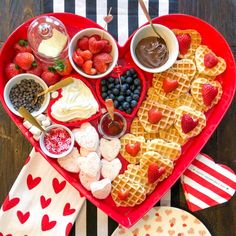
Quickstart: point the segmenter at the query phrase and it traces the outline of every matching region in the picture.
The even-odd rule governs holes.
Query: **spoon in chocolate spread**
[[[156,30],[152,22],[152,20],[148,12],[144,2],[142,1],[144,0],[139,0],[139,3],[147,19],[151,26],[153,31],[154,31],[158,38],[162,38],[161,37]]]

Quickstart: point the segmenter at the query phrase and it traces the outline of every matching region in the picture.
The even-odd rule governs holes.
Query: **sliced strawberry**
[[[102,51],[106,44],[104,41],[100,40],[101,41],[96,40],[96,38],[95,37],[91,37],[90,39],[89,37],[89,50],[94,54],[96,54]]]
[[[89,38],[86,36],[84,36],[84,37],[78,40],[77,45],[79,49],[84,50],[88,50],[89,46]]]
[[[106,53],[110,53],[112,50],[112,45],[108,44],[106,44],[104,48],[103,47],[102,52]]]
[[[182,118],[181,119],[181,126],[184,133],[186,134],[193,130],[198,124],[198,119],[194,121],[192,117],[191,116],[187,114],[183,114]]]
[[[94,61],[94,65],[97,71],[101,73],[103,73],[107,70],[108,66],[108,64],[112,62],[113,59],[111,55],[107,53],[100,53],[96,55],[95,54],[93,61]]]
[[[84,50],[86,51],[80,51],[80,54],[78,55],[83,56],[81,57],[85,60],[83,61],[91,60],[93,56],[93,54],[88,50]]]
[[[158,109],[153,108],[149,110],[148,113],[148,121],[153,124],[155,124],[159,122],[161,120],[162,116],[162,112],[157,110]]]
[[[49,68],[49,70],[43,72],[41,76],[41,78],[45,81],[48,86],[52,85],[59,81],[60,77],[58,73],[52,71],[54,71],[54,70]]]
[[[55,70],[56,68],[57,73],[63,76],[67,76],[67,75],[71,74],[71,73],[73,69],[73,68],[68,58],[64,60],[60,60],[55,63],[54,68]]]
[[[100,73],[105,73],[107,71],[108,67],[109,66],[105,63],[101,61],[96,61],[95,63],[94,61],[94,66],[96,70]]]
[[[87,62],[86,60],[82,66],[82,68],[86,74],[93,75],[95,75],[97,73],[96,69],[92,68],[93,64],[94,63],[90,60],[87,60]]]
[[[101,40],[101,36],[97,34],[94,34],[89,37],[90,38],[94,37],[97,41]]]
[[[217,65],[219,60],[218,59],[218,58],[211,53],[207,53],[209,54],[205,54],[204,59],[204,63],[205,67],[210,68],[212,68]]]
[[[39,76],[41,76],[42,72],[43,74],[43,69],[41,63],[37,61],[38,62],[34,61],[32,64],[32,68],[29,70],[25,72]]]
[[[31,68],[32,64],[33,63],[35,59],[33,55],[34,54],[32,54],[28,52],[21,52],[17,54],[14,60],[16,64],[20,66],[23,70],[29,70]]]
[[[218,88],[213,86],[214,85],[208,84],[204,84],[202,87],[202,93],[203,101],[206,106],[211,106],[213,100],[214,100],[218,93]]]
[[[14,45],[14,49],[15,49],[17,53],[22,52],[27,52],[32,53],[32,50],[29,45],[27,40],[22,39],[20,40]]]
[[[154,183],[162,176],[166,169],[165,167],[159,167],[157,163],[151,163],[148,168],[148,182],[150,183]]]
[[[177,88],[179,84],[177,80],[173,80],[169,78],[165,78],[163,81],[163,86],[162,86],[165,93],[169,93],[176,89]]]
[[[121,190],[118,190],[118,193],[117,191],[119,199],[122,200],[126,200],[128,198],[129,194],[129,190],[127,189],[122,188]]]
[[[125,147],[126,152],[130,154],[132,156],[136,156],[140,150],[140,144],[141,143],[137,142],[133,144],[127,144]]]
[[[6,77],[9,79],[23,72],[22,70],[17,64],[13,63],[9,63],[9,65],[8,63],[5,69]]]
[[[191,41],[191,36],[188,34],[180,34],[176,36],[179,44],[179,48],[180,54],[185,55],[188,51],[190,47]]]
[[[82,67],[82,66],[84,62],[84,58],[83,60],[82,56],[79,55],[75,52],[74,52],[72,57],[75,63],[80,67]]]

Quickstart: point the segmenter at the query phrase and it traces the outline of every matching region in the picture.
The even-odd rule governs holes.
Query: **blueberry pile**
[[[133,109],[137,104],[140,97],[141,91],[141,82],[136,71],[132,68],[128,70],[119,78],[115,78],[111,77],[101,80],[101,95],[104,100],[108,99],[112,99],[114,103],[115,108],[119,110],[123,111],[129,114],[131,114]]]

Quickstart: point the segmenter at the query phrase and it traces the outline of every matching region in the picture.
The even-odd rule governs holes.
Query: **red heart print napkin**
[[[68,235],[85,198],[80,196],[80,193],[61,176],[40,154],[33,149],[25,165],[21,171],[0,210],[0,236],[5,235],[49,236],[62,235]]]
[[[232,169],[225,165],[215,163],[213,159],[208,156],[204,154],[199,154],[196,158],[181,177],[181,181],[184,191],[189,209],[192,211],[196,211],[227,202],[227,201],[231,199],[235,192],[236,188],[236,175]]]

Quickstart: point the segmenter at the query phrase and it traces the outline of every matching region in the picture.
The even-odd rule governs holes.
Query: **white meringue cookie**
[[[119,159],[117,158],[116,158],[110,162],[104,159],[101,160],[102,164],[101,173],[104,178],[108,178],[112,181],[114,180],[116,176],[118,176],[119,173],[122,167],[122,165]]]
[[[103,199],[107,198],[111,191],[111,182],[109,178],[104,178],[106,179],[102,179],[102,180],[91,183],[90,187],[91,189],[91,191],[94,197],[98,199]]]

